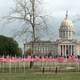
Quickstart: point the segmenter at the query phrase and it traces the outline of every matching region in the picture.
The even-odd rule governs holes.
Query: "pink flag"
[[[0,57],[0,62],[6,62],[6,60],[3,56],[1,59]]]
[[[63,57],[58,57],[57,60],[59,63],[63,63],[65,60],[65,58]]]

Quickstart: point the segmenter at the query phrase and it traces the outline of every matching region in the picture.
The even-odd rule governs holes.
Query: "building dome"
[[[66,16],[62,22],[60,26],[59,33],[59,37],[62,39],[73,39],[73,36],[75,31],[74,30],[74,26],[71,20],[68,19],[68,13],[67,11]]]
[[[66,18],[66,19],[63,20],[61,24],[60,29],[65,29],[66,31],[70,30],[68,31],[74,31],[74,26],[71,20],[70,20]]]

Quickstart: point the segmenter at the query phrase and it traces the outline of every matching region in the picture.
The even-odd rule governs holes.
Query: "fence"
[[[63,71],[67,72],[72,71],[80,71],[80,60],[74,57],[69,57],[68,59],[66,58],[61,57],[59,58],[37,58],[39,57],[33,58],[30,57],[26,58],[17,58],[13,57],[15,58],[0,58],[0,72],[5,72],[5,73],[7,72],[11,73],[16,72],[26,72],[31,68],[32,71],[39,72],[44,72],[42,71],[49,72],[55,72],[56,68],[58,69],[58,72],[63,72]]]

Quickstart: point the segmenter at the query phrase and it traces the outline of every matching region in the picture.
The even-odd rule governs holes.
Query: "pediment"
[[[60,40],[59,43],[62,44],[68,44],[75,43],[73,41],[69,40]]]
[[[72,41],[63,41],[60,43],[72,43]]]

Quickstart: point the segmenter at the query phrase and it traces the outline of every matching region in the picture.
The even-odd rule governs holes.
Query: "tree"
[[[12,38],[7,37],[3,36],[0,36],[0,56],[4,56],[2,55],[7,56],[16,56],[14,55],[19,56],[21,54],[21,50],[18,46],[18,43]]]
[[[32,40],[30,41],[33,41],[32,46],[31,50],[32,49],[33,49],[35,41],[39,40],[41,36],[43,36],[46,31],[47,33],[47,27],[48,27],[45,20],[46,18],[46,14],[45,16],[41,16],[43,15],[39,13],[41,13],[39,10],[41,6],[40,3],[41,5],[41,0],[15,0],[14,3],[15,1],[15,6],[16,7],[12,8],[12,10],[8,16],[4,17],[4,18],[8,19],[6,20],[10,22],[10,23],[14,21],[22,21],[20,22],[24,25],[22,25],[22,30],[18,32],[17,31],[15,35],[15,31],[14,34],[15,36],[18,35],[22,36],[21,35],[23,36],[24,34],[28,34],[27,38],[27,40],[30,35],[31,33],[31,38]]]
[[[19,32],[19,35],[22,35],[29,32],[30,34],[31,32],[32,37],[32,41],[34,41],[34,42],[39,39],[41,33],[39,33],[43,30],[44,32],[47,28],[46,29],[47,26],[45,21],[45,17],[44,19],[45,16],[42,16],[39,11],[40,7],[37,6],[40,4],[41,0],[15,0],[15,5],[16,3],[15,8],[14,7],[8,16],[7,15],[7,20],[10,22],[17,21],[21,21],[23,23],[22,28],[22,31]],[[23,27],[24,25],[25,27],[24,29]],[[17,32],[16,35],[18,34]],[[45,28],[44,26],[45,24]]]

